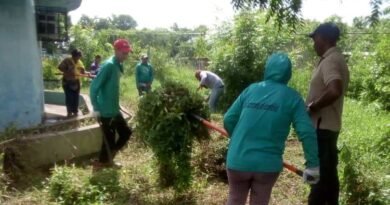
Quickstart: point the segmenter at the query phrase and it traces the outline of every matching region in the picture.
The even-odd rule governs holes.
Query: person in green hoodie
[[[282,156],[285,148],[285,142],[289,133],[291,123],[298,134],[298,138],[303,145],[304,156],[306,160],[306,168],[304,172],[304,181],[310,184],[314,184],[318,182],[319,178],[319,165],[317,141],[315,130],[307,113],[305,104],[300,94],[286,85],[291,77],[291,62],[286,54],[277,52],[271,55],[267,60],[265,67],[265,76],[263,81],[252,84],[243,91],[228,110],[224,117],[224,126],[230,137],[226,164],[229,183],[229,190],[228,205],[244,205],[250,189],[250,205],[268,205],[272,189],[279,175],[282,170],[283,162]]]
[[[92,82],[90,89],[90,97],[94,112],[97,117],[103,133],[103,141],[99,159],[93,166],[104,167],[114,165],[113,160],[114,156],[120,149],[124,147],[132,134],[132,130],[129,128],[120,111],[119,98],[119,84],[120,78],[123,73],[123,61],[127,59],[132,50],[131,46],[127,40],[123,39],[119,39],[114,42],[115,55],[111,57],[102,64],[98,74]],[[117,132],[120,138],[116,141],[115,134]]]
[[[135,74],[136,80],[136,85],[138,90],[139,96],[142,96],[145,92],[149,92],[151,90],[151,86],[153,82],[154,77],[153,74],[153,68],[151,64],[149,63],[148,62],[148,56],[145,54],[144,53],[141,57],[141,62],[137,64],[136,69],[136,76]]]

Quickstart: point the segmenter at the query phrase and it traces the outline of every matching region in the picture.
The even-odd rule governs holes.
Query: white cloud
[[[170,28],[175,22],[181,27],[187,27],[192,28],[201,25],[211,26],[221,21],[229,19],[233,16],[233,10],[229,0],[146,0],[96,0],[83,0],[81,5],[77,10],[70,12],[73,23],[76,23],[83,13],[89,16],[107,17],[113,14],[127,14],[133,17],[138,23],[138,28],[154,28],[159,27]]]
[[[113,14],[127,14],[133,17],[138,22],[138,28],[170,28],[175,22],[181,27],[193,28],[200,25],[212,26],[220,23],[225,20],[231,20],[234,14],[234,12],[231,4],[231,0],[82,0],[81,6],[77,10],[70,12],[73,23],[76,23],[83,13],[89,16],[107,17]],[[303,0],[302,14],[305,19],[314,19],[321,21],[332,15],[337,15],[342,17],[344,22],[351,23],[353,18],[357,16],[364,16],[370,14],[371,8],[369,4],[369,0]]]

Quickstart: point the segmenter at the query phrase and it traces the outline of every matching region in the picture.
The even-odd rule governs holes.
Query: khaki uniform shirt
[[[327,85],[333,80],[337,79],[342,81],[343,90],[341,96],[330,105],[323,108],[311,116],[313,124],[317,129],[325,129],[335,131],[340,131],[344,97],[348,87],[349,79],[349,73],[347,65],[344,57],[337,47],[333,47],[328,49],[321,58],[317,66],[314,70],[312,76],[309,92],[307,99],[307,104],[314,101],[318,100],[323,94],[325,90]]]

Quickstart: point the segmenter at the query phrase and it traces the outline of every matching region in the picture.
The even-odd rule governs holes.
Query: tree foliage
[[[223,102],[222,106],[225,110],[249,84],[263,80],[263,74],[265,61],[268,55],[277,50],[286,51],[291,46],[290,33],[286,32],[281,32],[274,28],[274,22],[270,21],[269,24],[264,24],[265,15],[259,12],[242,12],[235,20],[234,25],[227,25],[219,29],[219,31],[213,39],[212,62],[211,68],[223,78],[226,87],[225,92],[220,102]]]
[[[96,30],[111,29],[115,29],[124,30],[135,29],[137,26],[137,22],[129,15],[121,14],[119,15],[113,15],[110,17],[106,18],[90,17],[86,15],[82,15],[78,23],[80,25],[84,28],[92,28]]]
[[[291,25],[290,26],[295,29],[296,27],[302,20],[300,17],[300,14],[302,6],[302,0],[232,0],[233,7],[237,9],[244,9],[253,8],[268,9],[268,15],[267,22],[271,17],[275,17],[277,24],[279,28],[285,24]],[[381,14],[380,7],[382,4],[383,0],[370,0],[372,10],[370,18],[369,17],[370,24],[374,25],[378,23]]]
[[[137,27],[137,23],[136,22],[131,16],[127,15],[126,15],[120,14],[122,15],[113,15],[111,19],[111,22],[115,28],[122,30],[124,30],[133,29]]]

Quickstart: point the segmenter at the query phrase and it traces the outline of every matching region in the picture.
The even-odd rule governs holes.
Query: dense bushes
[[[159,171],[159,179],[161,187],[172,187],[179,192],[187,189],[191,185],[192,177],[191,155],[193,144],[195,139],[199,141],[208,138],[208,130],[190,115],[193,113],[207,118],[209,114],[202,97],[196,93],[192,92],[182,84],[174,81],[165,81],[161,87],[144,96],[139,103],[137,115],[137,130],[141,138],[152,150],[156,158]]]
[[[221,102],[223,102],[222,107],[226,110],[239,94],[243,90],[252,83],[263,80],[264,65],[267,58],[271,53],[278,51],[282,51],[290,53],[290,57],[294,62],[294,68],[305,69],[308,65],[312,66],[312,62],[315,58],[311,46],[311,40],[303,35],[296,35],[286,28],[282,27],[281,30],[275,29],[275,24],[271,19],[266,25],[264,14],[259,12],[244,12],[236,17],[233,25],[226,24],[219,28],[218,32],[213,36],[212,62],[211,69],[220,75],[224,81],[226,86],[225,93],[222,97]],[[303,31],[308,33],[311,29],[313,23],[311,21],[307,27],[302,28]]]

